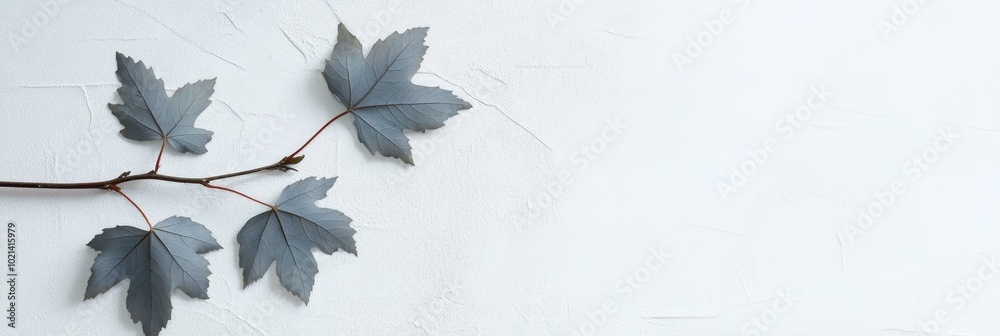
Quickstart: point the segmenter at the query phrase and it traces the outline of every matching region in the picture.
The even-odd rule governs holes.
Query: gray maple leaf
[[[208,299],[209,276],[208,261],[199,255],[222,248],[213,237],[207,228],[185,217],[171,217],[155,225],[152,232],[132,227],[121,226],[105,229],[87,245],[100,252],[95,259],[85,293],[85,299],[91,299],[108,290],[126,278],[130,280],[126,301],[126,306],[134,323],[140,321],[145,335],[157,335],[166,325],[171,316],[170,293],[175,288],[180,288],[184,293],[193,298]]]
[[[118,92],[124,104],[109,104],[110,109],[124,127],[120,132],[126,138],[138,141],[148,141],[157,140],[169,143],[171,147],[182,153],[188,152],[196,154],[203,154],[207,152],[206,145],[212,138],[213,132],[194,127],[195,120],[211,103],[209,98],[214,92],[215,79],[205,80],[187,84],[176,91],[172,97],[168,97],[163,81],[155,77],[153,70],[145,66],[142,61],[138,62],[117,52],[116,56],[118,68],[116,74],[122,84]]]
[[[357,255],[355,243],[353,236],[356,231],[349,226],[351,219],[339,211],[317,207],[315,202],[326,197],[328,190],[335,184],[336,178],[322,179],[311,177],[292,184],[284,188],[275,207],[250,219],[240,231],[237,238],[240,245],[239,263],[244,275],[244,287],[263,277],[272,263],[277,263],[276,270],[280,282],[285,288],[308,304],[310,295],[318,269],[316,261],[311,250],[315,247],[327,254],[331,254],[339,249]]]
[[[359,140],[373,153],[378,152],[383,155],[400,159],[409,164],[413,164],[409,140],[403,133],[404,129],[421,132],[442,127],[445,120],[472,106],[448,91],[435,87],[426,87],[413,84],[411,80],[418,70],[428,47],[423,44],[428,28],[414,28],[401,33],[394,33],[374,44],[367,57],[363,56],[361,42],[340,23],[337,43],[323,73],[330,90],[352,115],[353,122],[357,130]]]

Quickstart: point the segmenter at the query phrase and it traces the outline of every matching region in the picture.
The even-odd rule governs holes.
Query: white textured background
[[[162,172],[182,176],[209,175],[268,164],[288,153],[341,108],[319,75],[342,20],[367,46],[393,31],[428,25],[430,50],[416,81],[451,89],[475,105],[439,130],[413,136],[417,167],[366,154],[347,120],[335,124],[308,149],[299,173],[259,175],[220,183],[271,200],[284,185],[310,175],[341,177],[323,204],[353,217],[360,256],[317,254],[320,271],[309,307],[282,290],[272,272],[245,290],[237,263],[236,231],[262,208],[241,198],[200,188],[149,181],[123,186],[155,221],[182,214],[207,225],[226,249],[207,254],[212,266],[210,301],[193,300],[175,291],[173,317],[163,335],[706,335],[795,335],[906,336],[939,329],[951,335],[1000,335],[1000,278],[988,261],[1000,250],[997,185],[1000,181],[1000,24],[997,1],[835,0],[606,1],[602,0],[364,1],[315,0],[279,2],[251,0],[103,2],[3,1],[0,25],[0,180],[93,181],[151,169],[158,145],[124,141],[106,104],[117,101],[114,54],[117,50],[151,64],[170,90],[197,79],[219,77],[213,102],[197,125],[217,132],[205,156],[167,154]],[[0,190],[0,216],[19,225],[18,335],[139,335],[124,307],[126,282],[94,300],[81,301],[95,252],[84,245],[105,227],[143,224],[134,209],[112,192]],[[744,162],[750,177],[724,197],[718,190]],[[795,117],[796,110],[809,102],[815,88],[833,95]],[[871,224],[855,229],[857,218],[881,207]],[[893,203],[883,207],[875,194],[890,192],[898,180]],[[662,266],[650,249],[672,254]],[[953,144],[937,140],[939,132],[956,134]],[[758,151],[766,145],[772,150],[764,161]],[[681,54],[692,62],[677,67]],[[911,161],[924,154],[932,163]]]

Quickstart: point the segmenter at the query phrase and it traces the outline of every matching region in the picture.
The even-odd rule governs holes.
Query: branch
[[[137,175],[129,175],[129,173],[124,173],[114,179],[104,181],[75,183],[55,183],[33,182],[20,182],[0,181],[0,188],[22,188],[45,189],[113,189],[114,186],[132,181],[145,180],[156,180],[186,184],[205,184],[217,180],[227,179],[256,173],[266,171],[278,170],[283,171],[294,170],[284,158],[282,161],[269,165],[243,171],[221,175],[197,178],[180,177],[160,174],[155,172],[156,171]]]
[[[200,184],[211,188],[218,189],[208,185],[212,181],[225,179],[252,174],[264,171],[279,170],[283,171],[296,170],[290,166],[302,162],[303,156],[296,156],[301,152],[329,126],[338,119],[352,112],[352,110],[347,110],[335,116],[322,127],[297,150],[290,155],[273,164],[244,171],[221,175],[198,178],[190,178],[159,174],[158,171],[163,152],[167,141],[163,142],[153,171],[144,174],[132,175],[128,172],[123,173],[117,178],[105,181],[74,183],[19,182],[7,181],[0,181],[0,188],[61,189],[113,189],[116,185],[139,180],[156,180],[186,184]],[[259,201],[257,203],[267,204]]]

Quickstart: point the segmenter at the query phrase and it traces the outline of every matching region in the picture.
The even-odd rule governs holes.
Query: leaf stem
[[[160,174],[155,172],[135,175],[131,175],[127,172],[114,179],[104,181],[75,183],[56,183],[34,182],[20,182],[0,181],[0,188],[22,188],[45,189],[114,189],[111,187],[121,184],[133,181],[142,180],[156,180],[186,184],[202,184],[218,180],[227,179],[256,173],[266,171],[278,170],[282,171],[293,170],[290,166],[291,165],[282,161],[269,165],[252,169],[227,174],[198,178],[180,177]]]
[[[250,200],[265,206],[275,211],[276,207],[270,204],[261,201],[257,199],[247,195],[243,193],[229,188],[218,186],[211,185],[211,184],[207,182],[202,184],[204,186],[208,188],[213,189],[221,190],[236,194]]]
[[[167,137],[164,137],[161,143],[161,148],[160,148],[154,168],[152,172],[155,173],[159,171],[162,156],[164,152],[167,141]]]
[[[348,110],[341,113],[334,117],[323,126],[309,139],[297,150],[283,159],[282,162],[288,162],[298,155],[301,152],[322,132],[335,121],[344,116],[352,112],[349,108]]]
[[[111,185],[109,188],[122,196],[138,210],[147,224],[151,232],[154,230],[150,220],[141,208],[131,198],[121,191],[119,187],[115,185]]]

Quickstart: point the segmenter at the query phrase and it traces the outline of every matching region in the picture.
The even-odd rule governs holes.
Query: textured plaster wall
[[[151,182],[129,184],[126,189],[154,220],[182,214],[207,225],[226,249],[211,254],[211,301],[193,300],[175,291],[173,317],[163,335],[803,335],[902,336],[937,330],[954,335],[1000,335],[1000,285],[990,258],[1000,251],[998,219],[1000,146],[1000,23],[996,1],[822,0],[605,1],[601,0],[363,1],[24,1],[0,3],[0,180],[92,181],[150,169],[158,146],[126,142],[106,105],[117,101],[114,54],[118,50],[151,64],[170,90],[199,79],[218,77],[213,103],[197,123],[217,133],[204,157],[167,153],[162,172],[185,176],[208,175],[267,164],[292,150],[341,108],[319,74],[334,44],[337,23],[346,23],[367,46],[392,31],[429,25],[429,51],[416,82],[452,89],[475,106],[436,131],[412,135],[417,167],[366,154],[348,121],[335,123],[307,152],[299,173],[261,175],[226,181],[224,185],[273,200],[284,185],[310,175],[340,176],[325,205],[353,217],[360,255],[318,255],[320,273],[308,307],[282,289],[273,273],[248,288],[242,287],[235,236],[243,222],[263,209],[247,200],[194,187]],[[19,225],[18,329],[0,328],[13,335],[139,335],[124,307],[126,283],[91,301],[81,301],[95,252],[84,245],[105,227],[143,224],[133,209],[113,192],[0,190],[0,218]]]

